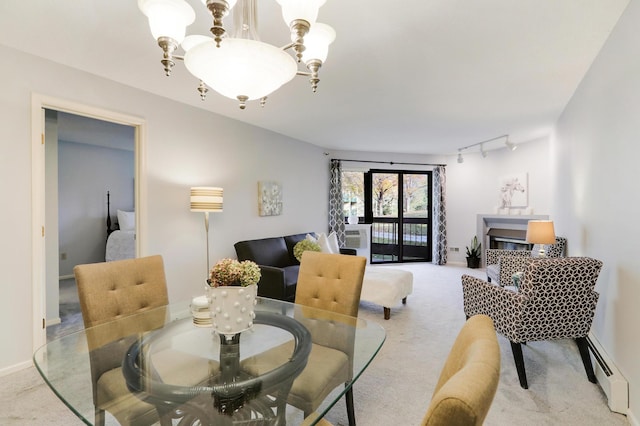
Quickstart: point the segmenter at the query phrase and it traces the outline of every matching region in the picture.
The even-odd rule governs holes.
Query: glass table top
[[[233,419],[257,415],[246,412],[270,410],[278,412],[277,403],[266,408],[262,401],[275,399],[278,392],[286,394],[292,382],[304,367],[313,343],[345,352],[351,358],[352,367],[351,385],[357,380],[378,352],[385,339],[385,331],[379,324],[272,299],[258,298],[255,323],[251,329],[234,336],[217,335],[211,327],[196,325],[188,302],[178,303],[122,318],[61,337],[46,344],[34,353],[34,363],[47,384],[66,405],[86,424],[93,425],[95,421],[95,401],[105,397],[102,390],[95,397],[92,376],[127,387],[131,404],[147,403],[157,408],[185,412],[191,410],[201,416],[215,417],[213,424],[226,424]],[[303,420],[301,412],[291,415],[283,413],[275,423],[314,425],[344,394],[349,386],[337,386],[315,411],[316,418]],[[255,372],[264,357],[269,357],[269,371]],[[106,423],[118,424],[108,413]],[[116,385],[101,383],[106,388]],[[286,412],[296,411],[286,406]]]

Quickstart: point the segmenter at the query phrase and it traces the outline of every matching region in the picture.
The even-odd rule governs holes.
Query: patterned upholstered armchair
[[[589,333],[599,295],[594,289],[602,265],[601,261],[586,257],[547,258],[527,258],[522,281],[517,291],[495,285],[468,275],[463,275],[462,280],[465,316],[470,317],[477,314],[485,314],[492,318],[497,332],[505,336],[510,342],[521,386],[526,389],[528,387],[521,344],[531,341],[572,338],[576,340],[588,378],[592,383],[596,381],[588,351],[586,338]]]
[[[489,282],[494,282],[502,286],[512,285],[512,277],[514,273],[523,271],[524,266],[529,258],[537,256],[537,250],[514,250],[492,249],[486,249],[487,278]],[[564,257],[565,255],[567,239],[562,237],[556,237],[556,243],[550,244],[544,246],[547,257],[551,258]]]

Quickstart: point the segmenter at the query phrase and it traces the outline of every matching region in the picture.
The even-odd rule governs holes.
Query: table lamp
[[[544,244],[551,244],[555,243],[555,234],[553,221],[543,220],[530,220],[527,227],[526,240],[527,242],[540,245],[539,252],[539,257],[544,257],[545,253]]]
[[[192,187],[190,191],[190,208],[192,212],[204,212],[205,216],[206,244],[207,252],[206,251],[207,263],[207,278],[210,270],[209,257],[209,212],[223,212],[223,188],[215,187]]]

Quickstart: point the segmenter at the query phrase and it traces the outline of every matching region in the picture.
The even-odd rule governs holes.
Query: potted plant
[[[207,282],[209,287],[207,296],[212,326],[219,335],[224,335],[226,339],[230,339],[235,335],[251,328],[255,317],[254,308],[256,304],[257,284],[261,276],[260,268],[255,262],[246,260],[241,262],[237,260],[226,258],[217,262],[211,270]]]
[[[471,245],[466,247],[466,252],[467,266],[474,269],[479,268],[481,256],[481,245],[478,241],[477,236],[474,236],[471,241]]]

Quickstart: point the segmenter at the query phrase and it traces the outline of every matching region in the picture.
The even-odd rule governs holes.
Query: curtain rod
[[[383,164],[396,165],[394,164],[405,165],[412,165],[433,166],[437,166],[446,167],[446,164],[419,163],[403,162],[384,161],[364,160],[357,160],[341,159],[337,159],[333,158],[330,160],[334,160],[350,162],[373,163]]]

